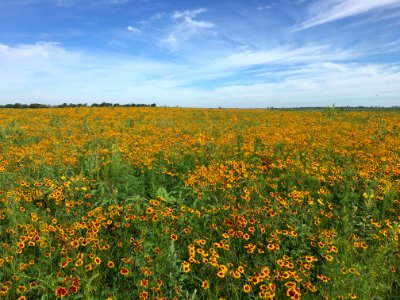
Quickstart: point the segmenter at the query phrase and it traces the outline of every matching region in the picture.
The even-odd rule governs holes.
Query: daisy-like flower
[[[251,286],[249,284],[245,284],[243,287],[243,291],[246,293],[249,293],[251,290]]]
[[[190,271],[190,263],[189,263],[185,261],[184,261],[182,265],[183,269],[184,272],[186,273]]]
[[[124,276],[128,275],[129,274],[129,270],[126,268],[122,267],[120,271],[120,274]]]
[[[97,256],[94,260],[94,261],[96,265],[100,265],[101,263],[101,259],[98,257]]]
[[[55,292],[56,296],[62,298],[66,296],[67,294],[67,290],[63,287],[58,287]]]
[[[209,282],[205,280],[204,282],[203,280],[201,287],[204,289],[208,289],[209,287]]]

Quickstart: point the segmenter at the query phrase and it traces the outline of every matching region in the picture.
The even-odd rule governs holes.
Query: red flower
[[[96,265],[100,265],[101,261],[102,260],[98,257],[97,256],[94,260],[94,261]]]
[[[249,284],[245,284],[243,287],[243,291],[246,293],[249,293],[251,290],[251,286]]]
[[[61,297],[62,298],[66,296],[67,294],[67,290],[63,287],[59,287],[57,288],[55,293],[57,297]]]
[[[125,276],[129,274],[129,270],[126,268],[122,267],[120,271],[120,274]]]
[[[73,294],[77,294],[78,290],[78,286],[72,285],[71,285],[69,289],[69,292]]]

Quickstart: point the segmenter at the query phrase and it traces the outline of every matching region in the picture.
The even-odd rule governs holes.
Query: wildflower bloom
[[[291,299],[295,300],[300,299],[301,294],[300,293],[300,289],[295,287],[293,287],[288,289],[286,295]]]
[[[100,265],[101,263],[101,259],[98,257],[97,256],[94,260],[94,261],[96,265]]]
[[[357,299],[357,295],[354,293],[349,293],[350,300],[351,299]]]
[[[148,286],[149,282],[147,279],[144,279],[140,280],[140,285],[144,288],[146,288]]]
[[[218,277],[220,278],[224,278],[226,273],[222,271],[219,271],[217,274]]]
[[[190,263],[189,263],[185,261],[184,261],[182,265],[183,267],[183,271],[186,273],[190,271]]]
[[[24,293],[28,290],[27,289],[24,285],[21,285],[17,288],[17,292],[20,293]]]
[[[206,281],[202,281],[202,283],[201,287],[204,289],[208,289],[209,287],[209,282],[205,280]]]
[[[243,291],[246,293],[249,293],[251,290],[251,286],[249,284],[245,284],[243,287]]]
[[[129,274],[129,270],[127,268],[123,267],[120,269],[120,274],[124,276],[128,275]]]
[[[76,294],[77,294],[79,287],[76,285],[71,285],[69,288],[69,293]]]
[[[58,287],[55,292],[56,296],[62,298],[66,296],[67,294],[67,290],[63,287]]]
[[[87,272],[91,272],[89,271],[93,270],[93,265],[91,264],[89,264],[85,266],[85,271]]]

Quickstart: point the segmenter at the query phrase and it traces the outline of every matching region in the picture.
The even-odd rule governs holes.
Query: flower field
[[[400,118],[399,112],[295,111],[159,108],[80,108],[54,109],[1,109],[0,117],[0,299],[323,299],[398,299],[400,288]]]

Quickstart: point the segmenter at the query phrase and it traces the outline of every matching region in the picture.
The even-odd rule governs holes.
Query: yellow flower
[[[245,284],[243,287],[243,291],[246,293],[249,293],[252,289],[250,285],[249,284]]]
[[[208,289],[209,287],[209,282],[205,280],[204,282],[203,280],[201,287],[204,289]]]

